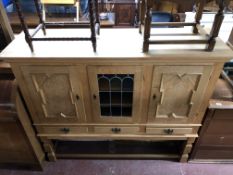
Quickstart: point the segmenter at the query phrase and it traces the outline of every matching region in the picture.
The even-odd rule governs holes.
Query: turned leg
[[[93,4],[93,0],[90,0],[88,1],[89,5],[89,17],[90,21],[91,35],[91,39],[93,47],[94,52],[96,52],[96,37],[95,28],[94,15],[93,8],[94,10]]]
[[[188,138],[184,146],[184,147],[180,160],[180,162],[187,162],[189,155],[190,151],[191,153],[193,142],[194,144],[195,138]]]
[[[34,52],[32,41],[32,39],[29,33],[27,24],[26,23],[24,19],[24,16],[23,16],[21,7],[19,3],[19,0],[14,0],[14,5],[15,3],[16,10],[18,14],[19,19],[21,23],[22,27],[23,30],[25,35],[25,39],[29,46],[31,50],[31,52]]]
[[[198,2],[197,5],[197,9],[195,17],[195,22],[196,24],[193,29],[193,33],[197,34],[198,32],[197,24],[198,26],[200,24],[200,20],[201,20],[204,7],[205,3],[205,0],[200,0],[199,4]]]
[[[145,0],[139,0],[138,5],[139,3],[138,7],[139,19],[139,32],[141,35],[142,31],[142,25],[144,25],[145,11]]]
[[[38,0],[34,0],[35,5],[38,17],[39,17],[39,21],[41,25],[42,23],[42,29],[45,36],[46,34],[45,24],[42,17],[42,13],[40,8],[39,5]]]
[[[46,139],[42,138],[41,141],[42,141],[44,150],[47,156],[49,161],[55,162],[57,159],[55,154],[53,142],[52,144],[51,140]]]
[[[216,37],[218,36],[224,17],[223,11],[226,5],[228,0],[218,0],[219,9],[216,15],[215,16],[215,17],[212,29],[211,30],[209,39],[206,49],[208,51],[212,51],[214,48],[216,41]]]
[[[99,11],[98,0],[95,0],[95,9],[94,7],[95,11],[95,29],[97,34],[99,35],[100,33],[100,26]]]
[[[151,12],[153,4],[153,0],[146,0],[146,12],[144,24],[144,35],[143,48],[143,52],[148,52],[149,48],[149,41],[151,29],[151,22],[152,16]]]

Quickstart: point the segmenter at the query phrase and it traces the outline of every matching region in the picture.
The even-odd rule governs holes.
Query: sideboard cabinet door
[[[149,111],[149,122],[169,122],[173,123],[178,122],[191,122],[194,117],[198,115],[198,110],[202,102],[203,98],[212,70],[212,66],[154,66],[153,78],[152,87],[150,100]]]
[[[32,117],[34,120],[34,122],[45,123],[70,123],[85,120],[85,110],[84,110],[82,94],[80,77],[82,76],[82,66],[67,66],[21,66],[21,69],[28,87],[29,93],[33,104],[29,104],[31,109],[35,110]]]
[[[88,74],[90,83],[93,113],[95,122],[124,123],[129,123],[138,122],[139,120],[141,108],[141,98],[142,76],[142,68],[139,66],[88,66]]]

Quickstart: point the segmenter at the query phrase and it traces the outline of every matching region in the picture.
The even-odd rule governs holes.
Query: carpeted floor
[[[233,164],[202,164],[182,163],[169,161],[155,160],[59,160],[55,163],[46,163],[45,167],[43,172],[30,171],[16,170],[0,170],[0,175],[233,175]]]

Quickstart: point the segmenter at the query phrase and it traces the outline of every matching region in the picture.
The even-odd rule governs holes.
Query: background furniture
[[[232,50],[233,48],[233,28],[232,28],[228,39],[227,42],[227,43]]]
[[[205,118],[203,122],[203,125],[200,131],[200,136],[197,140],[191,155],[191,161],[200,162],[233,162],[233,137],[232,139],[233,131],[232,127],[233,123],[233,101],[232,103],[233,97],[233,87],[229,85],[227,81],[223,79],[219,79],[215,89],[215,91],[210,101],[208,109],[205,115]]]
[[[103,2],[99,1],[100,5],[99,6],[100,12],[106,12],[115,13],[115,27],[132,27],[135,25],[136,9],[136,5],[135,0],[110,0]],[[107,8],[106,10],[106,6],[109,7],[110,11],[109,12]]]
[[[14,80],[14,76],[9,72],[4,71],[0,71],[0,89],[1,93],[0,98],[0,167],[9,168],[18,168],[38,170],[42,170],[42,163],[44,159],[44,154],[42,150],[41,146],[37,139],[33,128],[31,125],[30,120],[24,106],[19,93],[17,90]]]
[[[2,0],[3,6],[6,7],[13,2],[10,0]]]
[[[0,2],[0,41],[1,39],[0,46],[0,51],[8,44],[14,39],[14,37],[12,29],[9,23],[8,18],[3,5],[1,1]]]
[[[203,117],[216,82],[222,69],[223,63],[231,58],[232,52],[222,41],[217,40],[216,49],[212,52],[202,52],[203,45],[197,45],[194,49],[188,45],[166,47],[152,47],[148,54],[141,53],[141,46],[142,38],[138,33],[137,29],[102,29],[99,41],[98,54],[94,54],[89,46],[78,43],[71,44],[67,48],[67,42],[35,42],[36,53],[32,54],[29,50],[22,34],[4,51],[0,58],[10,63],[19,85],[35,126],[44,148],[50,160],[54,161],[58,156],[57,141],[78,141],[89,140],[93,147],[96,147],[93,141],[114,140],[119,141],[123,140],[148,141],[146,142],[166,141],[179,142],[179,151],[175,154],[182,161],[186,161],[191,150]],[[169,152],[165,154],[142,155],[152,158],[174,158],[174,155]],[[56,36],[65,31],[53,29],[47,29]],[[67,34],[73,35],[77,30],[65,30]],[[165,28],[166,32],[175,32],[170,28]],[[15,51],[15,47],[20,48],[20,52]],[[88,32],[87,28],[79,32]],[[72,157],[78,156],[73,152]],[[71,150],[69,145],[66,150]],[[157,33],[162,32],[160,28]]]
[[[105,9],[103,8],[106,4],[113,5],[114,7],[111,12],[110,21],[105,20],[101,20],[100,23],[101,23],[101,27],[134,27],[135,22],[136,8],[135,1],[133,0],[121,1],[123,0],[114,0],[110,1],[106,3],[101,3],[99,0],[99,12],[105,12]],[[34,8],[33,0],[23,0],[21,1],[22,7],[22,9],[25,15],[25,20],[27,23],[29,28],[35,28],[39,23],[38,19],[35,13],[36,13],[35,6]],[[20,22],[15,12],[16,11],[9,13],[8,14],[9,18],[13,29],[15,33],[18,33],[22,31],[21,29]],[[57,19],[52,19],[55,20]],[[68,19],[63,19],[66,20]]]
[[[103,4],[101,0],[99,0],[99,11],[102,12],[106,12],[106,9],[102,8],[105,7],[107,3],[108,4],[113,5],[113,9],[112,9],[111,13],[115,13],[116,18],[119,18],[112,22],[110,26],[108,22],[106,26],[106,21],[100,21],[103,22],[102,26],[105,27],[133,27],[138,25],[139,20],[138,13],[138,9],[137,5],[134,0],[126,0],[128,1],[116,0],[104,1],[104,3]],[[33,0],[21,0],[22,8],[24,12],[25,16],[25,20],[26,20],[29,27],[32,28],[36,27],[38,24],[38,20],[35,14],[36,12],[33,2]],[[181,22],[184,21],[185,16],[185,12],[192,12],[196,0],[171,0],[171,2],[174,2],[178,4],[177,13],[172,13],[176,16],[174,17],[179,17]],[[15,14],[15,11],[12,12],[8,14],[8,15],[10,19],[10,22],[15,33],[19,33],[21,31],[20,24],[18,18]]]
[[[42,7],[43,20],[45,21],[49,21],[47,20],[46,20],[46,16],[49,10],[49,13],[53,14],[55,13],[56,17],[57,15],[57,18],[63,14],[64,14],[66,18],[66,16],[71,16],[68,21],[73,21],[78,22],[79,20],[79,2],[75,0],[65,0],[61,1],[57,0],[43,0],[41,1]],[[59,7],[59,6],[63,6],[62,14],[61,12],[60,12]],[[55,9],[47,9],[47,5],[48,6],[51,8],[55,7]],[[55,10],[57,10],[56,7],[58,7],[58,12]],[[66,8],[70,10],[67,12]],[[50,21],[54,21],[52,20],[50,19]],[[59,12],[60,13],[60,14],[59,16]],[[72,14],[73,13],[75,14]]]
[[[131,0],[126,0],[128,1],[116,1],[115,6],[114,12],[116,13],[116,26],[131,26],[133,27],[135,23],[135,16],[136,6],[135,1]]]
[[[34,129],[31,124],[27,111],[25,109],[24,103],[17,88],[14,76],[12,72],[9,64],[5,63],[0,59],[0,124],[0,167],[9,168],[18,168],[38,170],[42,170],[42,164],[45,155],[37,138]],[[2,32],[1,39],[1,49],[5,48],[14,38],[12,30],[1,2],[0,0],[0,25]],[[4,40],[2,40],[3,36]]]

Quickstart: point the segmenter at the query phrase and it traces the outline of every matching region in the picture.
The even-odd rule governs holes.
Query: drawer
[[[233,148],[233,136],[231,135],[204,135],[201,139],[200,145],[201,144],[203,146],[211,146],[215,145],[216,147],[216,145],[223,146],[232,146]]]
[[[192,128],[157,128],[147,127],[146,132],[147,134],[151,134],[166,135],[178,135],[187,134],[191,134],[192,132]]]
[[[233,129],[232,124],[233,126],[233,120],[212,120],[208,127],[207,131],[206,129],[206,134],[213,135],[219,135],[217,134],[226,135],[233,135]]]
[[[232,122],[233,120],[233,114],[232,116],[233,110],[231,109],[218,109],[220,110],[215,110],[214,117],[213,115],[213,120],[225,119],[232,120],[229,122]]]
[[[74,127],[65,126],[63,127],[49,127],[51,126],[45,127],[39,127],[41,126],[37,127],[38,132],[41,134],[75,134],[84,133],[88,133],[88,127],[76,127],[78,126]]]
[[[103,133],[110,134],[135,134],[139,133],[139,127],[94,127],[94,132],[97,133],[101,134],[101,133],[105,134]]]
[[[233,155],[233,150],[232,148],[228,149],[224,148],[220,149],[220,148],[217,149],[213,147],[214,148],[207,148],[209,149],[205,148],[206,149],[200,148],[198,149],[194,156],[194,159],[231,159],[232,161]]]

